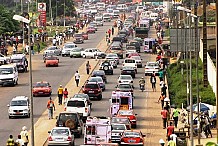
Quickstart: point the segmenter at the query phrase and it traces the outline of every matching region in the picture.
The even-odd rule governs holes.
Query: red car
[[[133,56],[141,56],[136,52],[132,53],[131,52],[128,56],[128,58],[131,58]]]
[[[43,81],[39,82],[38,82],[33,86],[32,93],[33,91],[33,96],[50,96],[52,92],[51,86],[50,86],[49,82]]]
[[[136,128],[137,124],[136,123],[137,119],[136,118],[137,113],[136,115],[133,110],[119,110],[117,114],[118,117],[128,117],[131,123],[131,127],[134,128]]]
[[[99,100],[103,99],[102,98],[102,90],[97,82],[87,82],[83,87],[82,85],[82,89],[83,93],[87,94],[90,98],[93,97],[95,97]]]
[[[90,26],[87,28],[87,33],[95,33],[95,31],[96,31],[94,27]]]
[[[82,32],[82,35],[84,40],[88,40],[88,33],[84,32]]]
[[[47,57],[47,59],[45,61],[46,67],[53,66],[59,67],[58,66],[59,61],[58,57],[50,56],[51,57]]]
[[[138,145],[143,146],[144,144],[144,139],[145,135],[142,134],[140,130],[125,130],[122,135],[121,138],[121,143],[119,144],[124,145]]]

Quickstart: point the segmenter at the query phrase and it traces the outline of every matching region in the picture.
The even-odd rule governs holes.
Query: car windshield
[[[111,50],[123,50],[119,47],[111,47]]]
[[[12,74],[13,72],[13,68],[0,68],[0,73],[1,75],[8,74]]]
[[[135,60],[131,59],[127,59],[126,61],[125,59],[125,63],[135,63]]]
[[[35,87],[48,87],[50,85],[47,83],[36,83]]]
[[[160,66],[156,63],[149,63],[145,66],[152,67],[157,67]]]
[[[133,111],[127,111],[129,110],[121,111],[123,110],[119,111],[119,115],[133,115]]]
[[[57,48],[55,47],[51,47],[46,50],[55,50]]]
[[[131,58],[136,60],[140,60],[142,59],[138,56],[131,56]]]
[[[17,100],[15,101],[11,101],[10,107],[11,106],[27,106],[27,100]]]
[[[104,71],[94,71],[93,74],[93,76],[103,76],[105,74]]]
[[[126,126],[124,125],[119,125],[113,124],[112,127],[113,130],[126,130]]]
[[[68,136],[69,134],[69,130],[67,129],[53,129],[51,133],[52,136],[57,136],[61,135]]]
[[[77,115],[73,113],[61,113],[59,119],[64,122],[65,121],[69,119],[71,119],[77,121]]]
[[[98,89],[98,85],[96,84],[87,84],[86,83],[85,88],[95,89]]]
[[[63,47],[68,48],[75,48],[75,45],[73,44],[65,44],[65,46]]]
[[[112,123],[128,123],[128,121],[129,123],[128,118],[113,118],[112,121]]]
[[[74,37],[82,37],[82,34],[74,34]]]
[[[137,42],[131,42],[130,45],[137,46],[139,46],[139,43]]]
[[[135,132],[129,131],[131,132],[125,132],[124,135],[126,137],[140,137],[140,133],[139,132]]]
[[[131,76],[125,75],[127,76],[122,76],[124,75],[120,76],[120,79],[123,80],[132,80]]]
[[[49,57],[45,60],[57,60],[57,57]]]
[[[107,58],[117,57],[117,54],[109,54],[108,53]]]
[[[72,97],[75,98],[88,98],[88,95],[86,94],[76,94]]]
[[[85,105],[84,101],[68,101],[67,103],[67,107],[85,107]]]
[[[119,84],[119,86],[117,87],[122,88],[129,89],[130,87],[130,85],[128,84]]]
[[[22,62],[22,59],[12,59],[11,62],[14,63],[18,63]]]
[[[100,77],[92,77],[94,78],[90,78],[89,81],[92,82],[103,82],[102,78]]]

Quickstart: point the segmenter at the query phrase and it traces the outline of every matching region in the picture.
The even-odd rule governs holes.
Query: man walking
[[[174,135],[174,129],[173,122],[170,122],[170,124],[167,128],[167,133],[168,141],[172,140],[171,139],[170,137],[173,133]]]
[[[167,124],[167,120],[168,112],[165,107],[164,108],[161,112],[163,123],[163,129],[165,129]]]
[[[112,27],[112,35],[114,35],[114,27]]]
[[[177,128],[178,122],[178,118],[180,113],[176,106],[174,107],[176,108],[174,108],[172,116],[174,120],[175,127]]]
[[[91,67],[89,63],[89,61],[87,61],[86,65],[86,69],[87,75],[89,75]]]
[[[6,145],[9,146],[15,146],[15,141],[14,143],[13,135],[10,135],[8,140],[7,141]]]
[[[59,105],[62,105],[63,94],[63,90],[64,90],[61,84],[58,89],[58,101]]]
[[[156,79],[155,74],[152,74],[150,78],[150,82],[152,85],[153,92],[156,91]]]
[[[167,89],[166,84],[163,84],[163,88],[162,86],[161,91],[165,96],[166,98],[166,91]]]
[[[174,141],[173,140],[172,136],[168,142],[167,146],[176,146],[176,142]]]
[[[18,135],[18,139],[16,140],[16,144],[20,146],[24,146],[24,142],[21,138],[21,135]]]
[[[158,104],[160,100],[161,102],[161,106],[163,110],[164,105],[164,101],[165,97],[164,94],[161,94],[158,101]]]
[[[28,133],[27,128],[28,127],[24,126],[22,128],[21,134],[20,132],[21,138],[24,142],[24,146],[27,146],[29,142]]]
[[[53,119],[53,109],[55,112],[55,106],[54,101],[53,103],[51,96],[49,100],[47,103],[48,114],[49,120],[52,119]]]
[[[75,75],[75,81],[78,88],[79,85],[80,76],[77,70],[75,74],[74,77]]]

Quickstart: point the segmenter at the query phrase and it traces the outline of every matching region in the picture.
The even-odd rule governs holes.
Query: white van
[[[156,21],[156,20],[158,17],[158,13],[152,13],[150,14],[150,18],[152,21]]]
[[[9,65],[4,65],[0,66],[0,85],[5,86],[3,85],[9,84],[14,86],[18,84],[18,70],[16,64],[7,64]]]
[[[139,5],[138,5],[136,9],[136,12],[139,13],[143,12],[144,8],[143,6]]]

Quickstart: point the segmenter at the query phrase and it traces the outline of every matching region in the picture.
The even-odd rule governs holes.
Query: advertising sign
[[[46,3],[38,3],[38,12],[40,13],[39,18],[40,26],[46,26]]]

